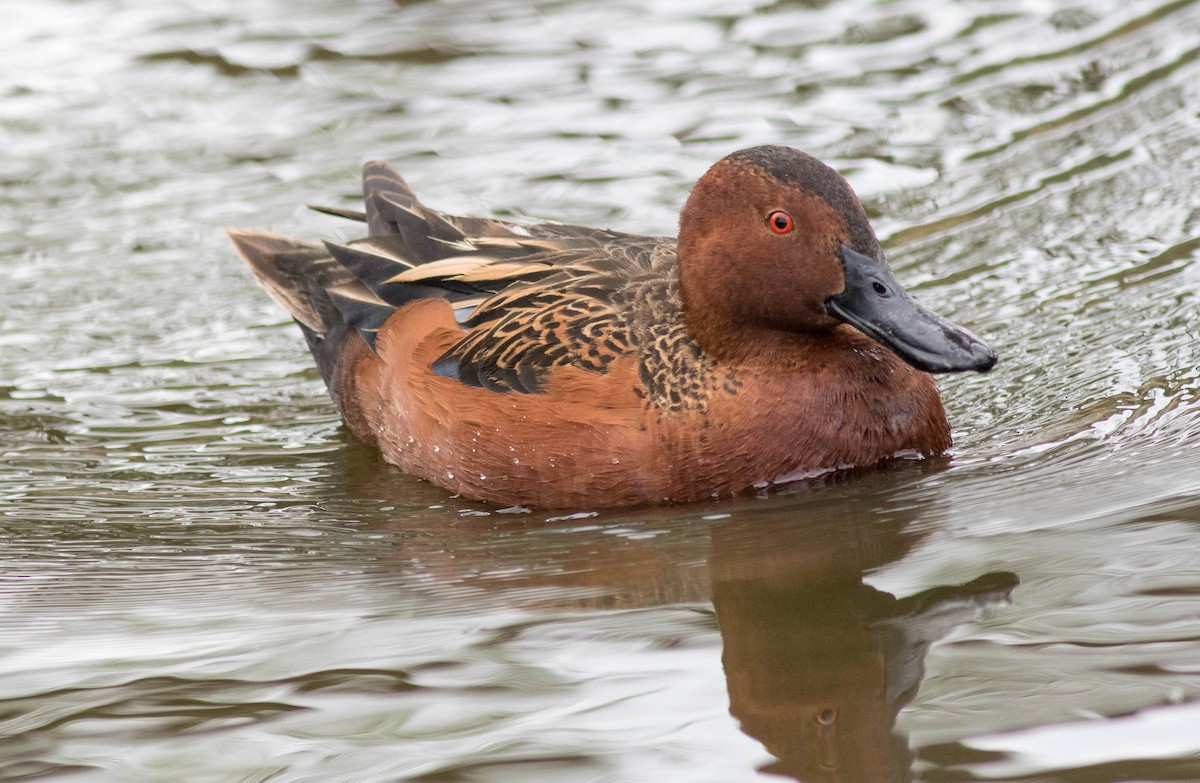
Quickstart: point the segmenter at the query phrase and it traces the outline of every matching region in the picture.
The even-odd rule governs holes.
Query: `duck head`
[[[799,150],[778,146],[761,146],[738,151],[715,163],[696,184],[681,213],[678,252],[681,292],[688,326],[703,349],[720,358],[737,358],[787,334],[827,332],[845,322],[891,349],[908,364],[925,372],[987,371],[996,363],[996,353],[971,333],[919,305],[894,279],[861,205],[846,180],[828,166]]]

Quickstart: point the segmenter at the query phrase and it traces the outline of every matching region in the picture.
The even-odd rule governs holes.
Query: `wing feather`
[[[447,215],[421,205],[399,173],[387,163],[373,162],[364,166],[364,212],[334,208],[319,208],[322,212],[367,222],[368,237],[344,243],[303,243],[254,232],[234,233],[235,243],[268,290],[319,338],[340,321],[354,328],[374,351],[376,335],[395,310],[417,299],[440,298],[448,301],[464,331],[462,339],[431,364],[434,373],[496,392],[538,393],[543,390],[549,371],[568,365],[603,374],[615,359],[638,353],[646,315],[681,323],[674,284],[674,241],[554,223],[522,224],[503,220]],[[662,307],[645,307],[645,297],[664,301]]]

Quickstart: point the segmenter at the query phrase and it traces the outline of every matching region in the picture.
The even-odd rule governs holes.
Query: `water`
[[[0,781],[747,781],[756,780],[1199,781],[1200,451],[1199,265],[1200,3],[828,0],[824,2],[413,2],[9,0],[0,40]],[[767,142],[796,145],[839,167],[862,195],[899,277],[928,305],[985,337],[1003,357],[993,374],[942,380],[957,447],[950,458],[849,473],[727,503],[580,515],[504,514],[401,475],[342,431],[296,330],[252,282],[220,233],[225,226],[259,227],[305,237],[352,236],[352,227],[303,210],[305,201],[352,206],[363,160],[394,160],[428,204],[459,212],[554,219],[669,234],[692,181],[732,148]]]

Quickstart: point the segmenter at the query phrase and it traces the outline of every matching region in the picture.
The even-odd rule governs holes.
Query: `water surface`
[[[0,416],[0,780],[157,781],[973,781],[1171,781],[1200,779],[1200,530],[1200,318],[1200,201],[1200,3],[827,0],[823,2],[422,1],[10,2],[0,40]],[[692,181],[717,157],[754,143],[793,144],[837,166],[862,196],[897,274],[926,304],[986,337],[1003,358],[993,373],[941,381],[957,444],[949,458],[835,475],[759,496],[699,506],[576,514],[503,514],[400,474],[342,430],[295,327],[253,283],[221,235],[224,226],[259,227],[308,238],[352,236],[353,226],[305,211],[306,201],[353,207],[362,161],[392,159],[427,203],[450,211],[559,220],[670,234]]]

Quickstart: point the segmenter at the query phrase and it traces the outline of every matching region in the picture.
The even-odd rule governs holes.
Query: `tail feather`
[[[239,256],[247,263],[260,286],[302,325],[319,335],[324,334],[337,312],[329,303],[326,291],[330,288],[355,282],[354,274],[332,259],[326,249],[321,244],[304,242],[268,232],[228,230],[228,234]]]
[[[268,232],[229,230],[228,234],[239,256],[245,260],[261,287],[296,320],[304,335],[323,378],[333,393],[331,382],[346,341],[359,326],[370,326],[372,339],[380,318],[377,312],[367,325],[368,306],[372,300],[391,312],[392,308],[384,305],[345,267],[332,258],[322,244],[304,242]],[[362,300],[360,306],[347,309],[346,300]],[[364,320],[364,324],[355,324],[354,320]]]

